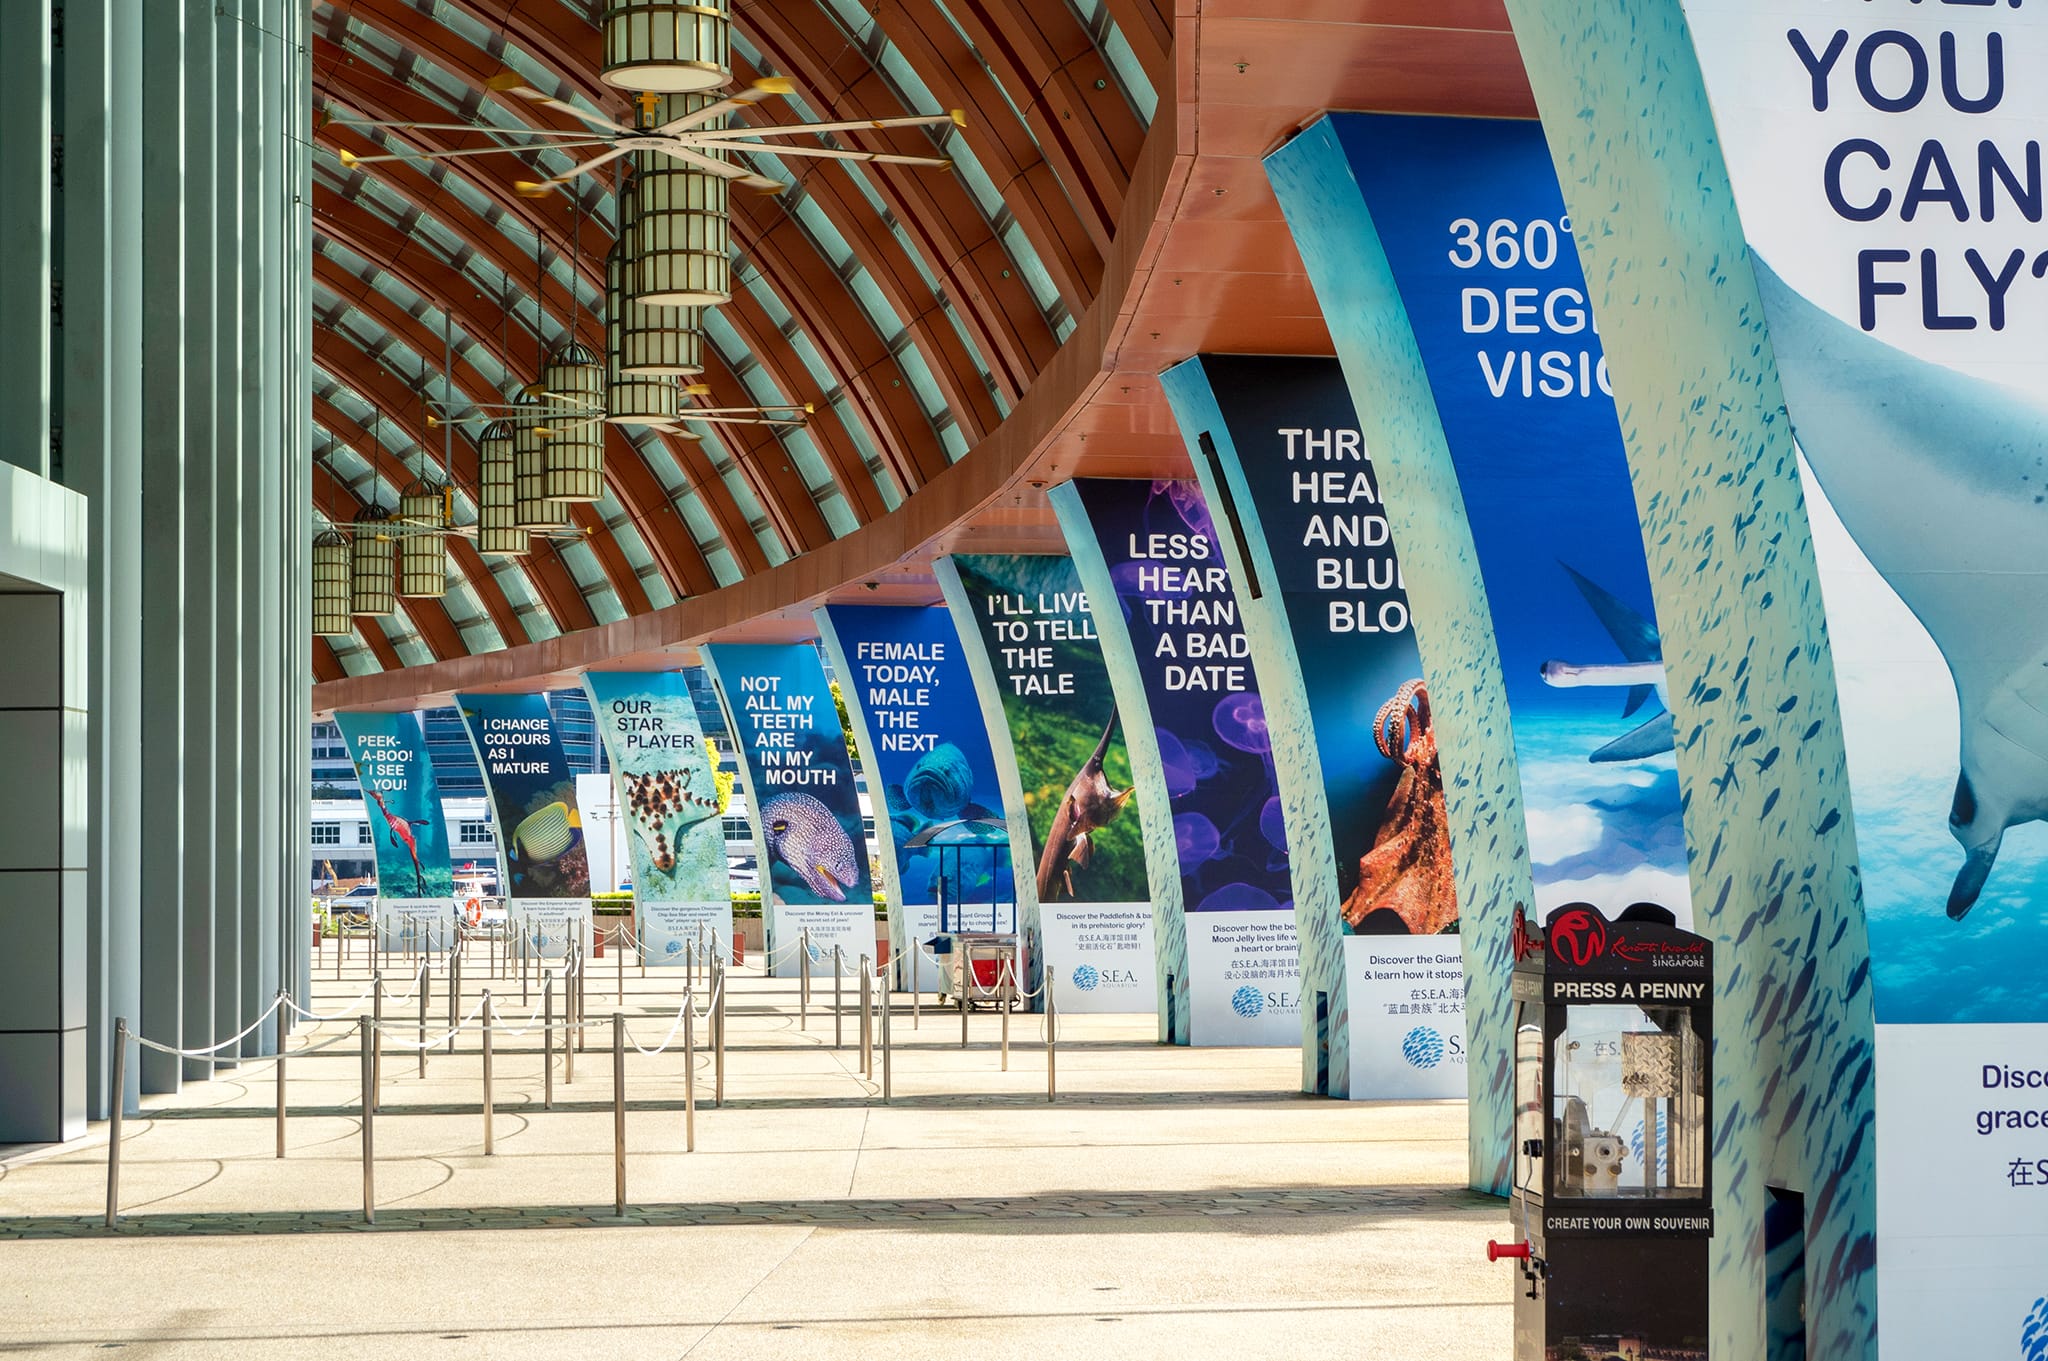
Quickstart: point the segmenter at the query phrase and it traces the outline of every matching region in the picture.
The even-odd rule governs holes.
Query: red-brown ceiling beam
[[[1144,133],[1135,113],[1113,81],[1109,66],[1072,10],[1066,5],[1016,5],[997,0],[955,0],[952,12],[1012,98],[1019,105],[1045,159],[1051,164],[1099,251],[1108,250]]]
[[[390,271],[416,293],[434,300],[453,315],[465,332],[504,362],[512,355],[508,342],[489,328],[494,317],[502,318],[501,303],[479,296],[468,278],[424,249],[406,249],[407,240],[388,225],[316,183],[314,197],[316,230]],[[631,440],[619,428],[606,425],[606,481],[641,533],[666,580],[677,594],[689,594],[716,587],[708,563]],[[584,329],[597,330],[592,321]]]
[[[420,25],[417,12],[386,0],[357,0],[352,16],[379,27],[393,40],[427,56],[480,90],[503,66],[495,56],[466,43],[436,23],[426,46],[413,45],[413,29]],[[331,98],[380,118],[426,122],[447,121],[451,111],[374,73],[350,69],[346,50],[326,39],[316,40],[316,58],[324,42],[341,60],[322,88]],[[812,385],[792,345],[743,291],[725,311],[783,393],[800,403]],[[812,423],[812,438],[848,500],[857,520],[863,523],[885,510],[861,454],[832,411]],[[551,214],[530,212],[535,201],[512,196],[504,186],[484,178],[472,181],[505,208],[522,212],[530,227],[548,233]],[[489,144],[484,134],[419,130],[408,133],[408,138],[426,150]],[[798,551],[806,551],[832,536],[814,507],[788,506],[791,522],[805,527]],[[590,246],[583,272],[593,284],[602,285],[602,259],[612,243],[596,224],[585,224],[581,235]],[[567,256],[572,223],[560,221],[551,235],[554,248]],[[878,446],[880,422],[873,411],[861,411]],[[601,105],[612,92],[600,83],[590,96]],[[854,324],[872,329],[848,298]]]
[[[316,636],[313,640],[312,657],[313,678],[316,684],[326,683],[343,679],[347,674],[328,638]]]
[[[459,656],[468,656],[469,652],[443,601],[439,598],[401,597],[398,604],[410,621],[414,631],[422,640],[437,661]],[[324,464],[315,464],[315,495],[323,494],[330,504],[337,504],[337,498],[343,501],[344,519],[349,521],[366,504]]]
[[[473,595],[495,624],[506,646],[516,646],[531,639],[498,581],[469,538],[451,535],[447,541],[452,555]],[[314,419],[320,425],[368,461],[380,445],[369,431],[316,391],[314,398]],[[384,456],[394,467],[377,469],[402,490],[404,466],[385,449]],[[465,482],[451,466],[448,480],[466,491],[473,485],[474,454],[467,460],[472,471],[471,481]],[[457,440],[458,462],[467,442]]]
[[[316,323],[313,340],[315,357],[321,366],[345,380],[352,391],[377,408],[384,419],[403,429],[414,442],[431,448],[432,433],[426,428],[415,393],[346,334]],[[558,629],[564,632],[593,625],[596,619],[587,601],[557,556],[550,554],[531,554],[526,557],[529,579]],[[456,470],[457,479],[472,498],[476,496],[475,469],[473,464]]]
[[[906,167],[870,166],[870,180],[926,260],[927,267],[945,283],[955,306],[1009,401],[1015,402],[1049,361],[1058,346],[1029,289],[969,191],[958,178]],[[803,84],[805,100],[840,117],[884,118],[911,111],[820,8],[739,1],[746,28],[771,63]],[[1028,240],[1046,224],[1019,220]]]
[[[338,262],[315,251],[314,278],[369,317],[387,333],[422,355],[438,355],[442,341],[420,320]],[[593,505],[571,506],[571,521],[587,533],[609,582],[629,614],[650,608],[636,573],[608,534],[603,534],[603,519]],[[452,373],[448,375],[471,402],[483,405],[503,400],[480,372],[458,354]],[[608,428],[608,434],[622,446],[624,438]],[[326,227],[316,218],[316,234]],[[479,341],[488,349],[492,343],[487,339]],[[392,270],[403,280],[403,269]],[[500,354],[501,363],[513,357]],[[423,446],[431,448],[431,442],[422,439]]]
[[[1148,81],[1161,100],[1174,99],[1175,76],[1172,60],[1174,18],[1172,0],[1106,0],[1108,11],[1138,60]]]

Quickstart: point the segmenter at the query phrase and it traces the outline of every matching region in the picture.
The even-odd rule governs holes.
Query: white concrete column
[[[49,323],[52,273],[51,166],[53,120],[52,99],[51,0],[4,0],[0,5],[0,144],[0,308],[0,371],[9,374],[9,398],[0,405],[0,460],[48,477],[51,418],[52,355]]]

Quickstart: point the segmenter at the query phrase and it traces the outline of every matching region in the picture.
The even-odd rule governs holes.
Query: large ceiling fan
[[[377,162],[523,152],[543,148],[559,150],[603,148],[564,174],[539,181],[517,181],[515,189],[535,198],[631,152],[659,154],[690,167],[752,188],[775,191],[784,185],[716,154],[755,149],[776,155],[951,169],[950,158],[761,140],[864,130],[965,123],[963,112],[771,126],[723,125],[725,116],[764,99],[793,93],[793,84],[783,77],[764,78],[729,96],[658,124],[654,122],[660,96],[640,95],[640,126],[629,126],[535,90],[517,72],[506,72],[488,82],[491,88],[567,113],[588,126],[580,130],[555,130],[467,123],[431,124],[401,121],[334,119],[336,126],[478,132],[525,140],[517,144],[433,152],[406,152],[361,156],[344,149],[337,154],[345,167]]]

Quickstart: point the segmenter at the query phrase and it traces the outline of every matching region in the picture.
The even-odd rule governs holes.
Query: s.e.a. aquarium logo
[[[1074,986],[1080,991],[1091,992],[1099,988],[1110,989],[1124,989],[1135,988],[1138,984],[1138,976],[1133,970],[1114,968],[1104,968],[1088,964],[1080,964],[1073,969],[1070,976]]]
[[[1463,1063],[1465,1058],[1462,1037],[1454,1034],[1447,1037],[1433,1027],[1417,1026],[1406,1033],[1401,1040],[1401,1055],[1409,1065],[1420,1070],[1430,1070],[1446,1062]]]
[[[1102,980],[1099,972],[1093,965],[1083,964],[1076,967],[1071,974],[1071,980],[1077,989],[1084,992],[1091,992],[1097,989]]]
[[[684,946],[682,941],[671,937],[663,946],[664,954],[670,956],[679,955],[683,950]]]
[[[1262,1014],[1265,1009],[1265,997],[1261,991],[1249,985],[1237,988],[1231,998],[1232,1009],[1240,1018],[1253,1019]]]
[[[2022,1325],[2020,1338],[2021,1344],[2020,1361],[2048,1361],[2048,1295],[2036,1300]]]

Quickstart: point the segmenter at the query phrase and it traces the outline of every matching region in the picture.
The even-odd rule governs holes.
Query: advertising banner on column
[[[1331,359],[1204,356],[1169,369],[1162,381],[1201,474],[1207,503],[1225,518],[1218,525],[1258,675],[1285,824],[1302,974],[1305,1087],[1357,1099],[1463,1097],[1463,1057],[1413,1065],[1371,1050],[1410,999],[1398,965],[1366,970],[1361,953],[1422,962],[1456,950],[1457,906],[1435,744],[1408,608],[1370,456],[1365,450],[1341,368]],[[1445,1033],[1463,1033],[1456,1008],[1439,1019]]]
[[[1033,867],[1016,878],[1034,988],[1043,969],[1053,971],[1060,1010],[1108,1013],[1156,1013],[1152,910],[1132,775],[1117,708],[1089,608],[1071,558],[1049,555],[961,555],[939,559],[934,568],[970,654],[969,661],[1004,785],[1014,855]]]
[[[1662,906],[1681,927],[1691,923],[1673,729],[1639,523],[1613,399],[1555,175],[1540,126],[1526,121],[1348,115],[1334,120],[1408,316],[1429,379],[1477,551],[1505,679],[1540,919],[1567,902],[1587,901],[1613,919],[1638,903]]]
[[[455,907],[453,869],[440,795],[420,724],[412,712],[338,712],[333,715],[347,745],[365,801],[378,875],[379,938],[383,949],[440,948],[452,942]]]
[[[816,646],[801,645],[709,644],[701,652],[723,698],[756,831],[757,856],[762,867],[763,916],[777,976],[797,974],[796,944],[807,929],[814,958],[829,961],[836,944],[848,969],[875,949],[872,884],[861,811],[845,735]]]
[[[515,930],[529,933],[543,953],[555,958],[565,953],[574,933],[587,927],[589,915],[589,874],[573,774],[558,740],[545,694],[458,694],[455,698],[490,797],[505,873],[508,915]]]
[[[730,884],[715,771],[707,752],[686,678],[680,670],[648,673],[590,672],[583,677],[608,759],[629,861],[642,959],[649,966],[682,966],[686,947],[703,929],[711,932],[720,957],[728,957],[733,929]]]
[[[830,605],[816,612],[820,633],[840,683],[867,777],[890,906],[891,959],[905,962],[913,946],[922,949],[939,930],[942,887],[956,929],[988,921],[991,929],[1016,930],[1016,897],[1002,799],[986,728],[954,621],[943,606]],[[934,984],[938,976],[928,950],[919,967],[919,980]],[[899,963],[896,986],[909,986],[910,971]]]
[[[2042,140],[2048,135],[2048,7],[1719,1],[1683,5],[1748,244],[1801,465],[1840,696],[1877,1018],[1878,1269],[1881,1355],[2043,1358],[2048,1348],[2048,911],[2048,462],[2048,251],[2043,250]]]
[[[1199,487],[1191,481],[1081,479],[1053,488],[1052,497],[1092,604],[1106,663],[1128,723],[1125,733],[1141,789],[1161,976],[1176,979],[1174,1039],[1199,1045],[1300,1045],[1301,1039],[1299,955],[1283,817],[1265,711],[1222,554]]]

